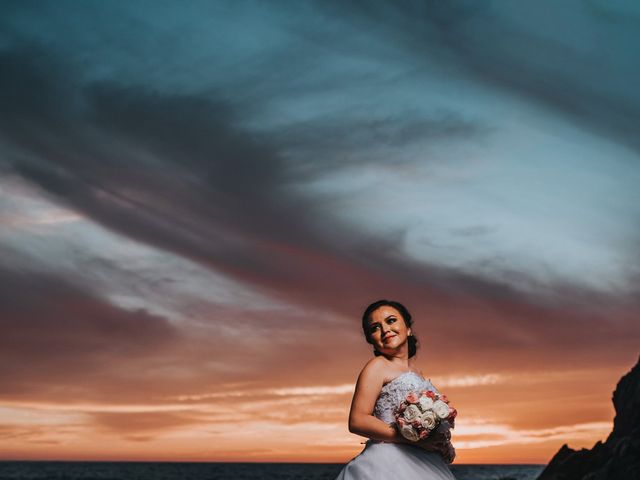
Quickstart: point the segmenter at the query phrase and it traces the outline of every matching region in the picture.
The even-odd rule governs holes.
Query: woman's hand
[[[424,439],[413,444],[427,451],[439,453],[443,457],[444,461],[448,464],[452,463],[455,458],[456,454],[455,449],[452,444],[449,440],[434,440]]]
[[[444,420],[427,438],[417,441],[411,441],[405,438],[397,431],[396,433],[396,437],[390,441],[397,443],[404,443],[427,451],[439,453],[447,464],[452,463],[456,455],[455,449],[450,441],[451,437],[449,421]]]
[[[456,456],[456,452],[454,447],[453,446],[449,441],[446,446],[446,449],[442,452],[444,461],[448,464],[451,464],[454,460]]]
[[[451,437],[450,426],[447,421],[443,421],[438,428],[433,431],[427,438],[413,443],[418,447],[428,451],[436,452],[441,454],[446,463],[452,463],[456,455],[455,450],[450,441]]]

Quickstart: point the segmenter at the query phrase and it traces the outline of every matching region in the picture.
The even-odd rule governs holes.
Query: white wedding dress
[[[369,439],[361,452],[343,467],[336,480],[381,480],[394,478],[400,480],[456,480],[440,453],[427,451],[418,447],[406,444],[386,442]],[[439,393],[429,380],[422,378],[418,373],[411,371],[401,374],[383,386],[374,406],[374,416],[389,424],[395,423],[393,412],[409,391],[432,390]]]

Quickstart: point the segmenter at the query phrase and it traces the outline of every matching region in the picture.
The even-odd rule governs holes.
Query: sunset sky
[[[355,379],[373,353],[361,334],[360,315],[368,304],[381,298],[399,300],[412,312],[420,345],[416,363],[459,410],[453,437],[458,463],[546,463],[562,444],[587,449],[610,433],[614,412],[610,397],[618,379],[634,365],[640,353],[640,122],[640,8],[637,2],[598,0],[554,2],[351,2],[140,1],[2,1],[0,16],[0,459],[61,459],[346,462],[361,450],[363,438],[348,432],[347,419]]]

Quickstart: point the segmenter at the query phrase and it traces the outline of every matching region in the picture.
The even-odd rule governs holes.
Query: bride
[[[403,480],[421,479],[426,480],[456,480],[448,466],[455,457],[455,451],[450,441],[450,425],[446,420],[426,439],[414,442],[405,439],[395,427],[394,410],[410,391],[431,390],[438,391],[413,364],[417,341],[411,331],[412,320],[409,311],[397,301],[381,300],[370,304],[363,314],[362,325],[366,341],[373,345],[375,356],[366,363],[358,377],[349,415],[349,431],[369,438],[363,450],[343,467],[336,480],[359,480],[397,478]]]

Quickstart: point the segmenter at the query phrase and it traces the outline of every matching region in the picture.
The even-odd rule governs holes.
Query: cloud
[[[436,65],[448,75],[475,80],[504,93],[515,95],[565,118],[581,127],[633,149],[640,151],[640,96],[632,86],[640,77],[640,70],[630,46],[639,39],[636,23],[637,11],[632,2],[615,6],[594,2],[571,2],[549,9],[541,9],[539,5],[522,7],[503,2],[489,4],[477,1],[457,3],[419,2],[400,6],[392,2],[380,1],[361,4],[355,1],[336,4],[318,2],[318,8],[349,23],[362,31],[377,32],[377,36],[394,45],[407,62],[414,62],[426,68]]]
[[[637,44],[637,15],[593,2],[546,8],[470,1],[461,3],[315,2],[284,8],[233,3],[184,8],[50,2],[2,5],[0,44],[0,190],[0,247],[4,255],[0,265],[0,391],[7,425],[0,428],[4,449],[17,458],[24,455],[147,456],[282,460],[287,455],[300,460],[302,443],[318,458],[348,457],[361,444],[346,428],[349,401],[359,368],[372,353],[358,326],[363,305],[382,297],[398,299],[411,308],[420,345],[417,361],[460,410],[456,445],[486,460],[484,448],[503,452],[519,442],[536,455],[570,438],[583,443],[605,434],[613,370],[636,357],[640,336],[637,281],[625,276],[626,287],[592,291],[575,276],[558,281],[553,267],[544,282],[527,268],[545,255],[519,248],[500,223],[500,213],[513,215],[513,237],[543,232],[534,244],[547,251],[571,235],[566,254],[588,242],[585,253],[566,259],[576,263],[598,249],[585,223],[613,230],[616,241],[636,247],[626,215],[635,196],[625,190],[636,170],[609,170],[606,158],[636,158],[638,150],[638,69],[629,46]],[[551,141],[538,147],[550,160],[530,178],[521,153],[546,135],[561,137],[580,145],[600,158],[591,164],[566,163],[567,150],[556,152]],[[479,253],[477,268],[461,268],[464,250],[494,244],[495,250]],[[594,211],[596,203],[601,210],[565,227],[568,215]],[[551,219],[539,202],[558,195],[544,205],[560,208]],[[561,406],[551,412],[545,403],[551,391]],[[265,431],[271,435],[269,448],[255,448]],[[610,243],[602,261],[621,258]],[[415,243],[410,256],[408,246],[418,235],[432,244]],[[638,271],[634,248],[627,268]],[[35,188],[20,191],[16,177]],[[87,449],[68,450],[80,438]],[[516,200],[507,212],[500,199]]]
[[[440,379],[438,384],[444,387],[464,387],[482,385],[488,385],[505,382],[505,380],[501,374],[486,374],[475,376],[469,375],[448,377]]]
[[[78,80],[58,72],[65,69],[47,59],[42,51],[3,52],[2,62],[8,72],[2,85],[8,113],[2,126],[5,141],[15,153],[8,158],[14,171],[33,182],[54,198],[115,232],[172,252],[271,292],[289,292],[299,299],[318,288],[316,278],[340,275],[334,280],[340,287],[323,286],[336,292],[361,284],[368,255],[386,255],[398,249],[396,242],[362,235],[323,212],[323,207],[291,187],[296,184],[277,148],[266,138],[237,127],[232,109],[223,101],[215,102],[206,97],[153,94],[144,89],[107,84],[71,88]],[[356,265],[349,248],[364,249]],[[37,90],[41,101],[34,102],[30,92]]]
[[[507,272],[497,281],[409,258],[402,247],[409,227],[400,227],[383,237],[362,232],[334,215],[339,199],[316,197],[304,187],[317,176],[342,166],[341,152],[361,143],[393,149],[403,144],[476,140],[492,129],[454,111],[414,111],[407,114],[362,111],[341,119],[342,107],[298,121],[295,114],[278,124],[267,122],[259,129],[261,104],[250,109],[224,88],[190,93],[166,91],[150,83],[108,79],[90,80],[54,50],[25,46],[3,49],[0,58],[4,73],[0,80],[2,168],[37,185],[52,203],[59,203],[121,236],[192,261],[291,305],[290,309],[261,311],[218,305],[215,298],[193,303],[191,321],[179,327],[163,316],[121,308],[59,276],[4,271],[9,282],[42,291],[42,311],[33,306],[23,315],[25,327],[7,323],[24,346],[4,352],[8,361],[24,363],[23,378],[12,378],[11,396],[43,390],[60,401],[76,395],[112,395],[113,401],[141,401],[144,389],[159,395],[199,395],[207,378],[225,385],[232,381],[253,382],[261,386],[313,388],[318,384],[336,388],[353,379],[360,362],[355,356],[355,344],[364,357],[370,352],[357,327],[361,306],[380,297],[397,298],[412,307],[424,356],[449,359],[442,369],[468,372],[475,378],[494,371],[497,363],[507,370],[533,365],[556,365],[577,357],[588,365],[604,361],[622,363],[630,351],[636,351],[639,332],[633,316],[637,301],[559,283],[537,284],[521,272]],[[413,61],[422,43],[432,52],[446,46],[436,58],[444,64],[464,65],[464,54],[442,39],[451,32],[470,38],[464,27],[482,12],[434,8],[423,32],[420,15],[409,16],[389,3],[357,18],[367,27],[383,13],[391,13],[380,35],[405,49],[404,61]],[[107,260],[88,259],[82,266],[116,280],[128,274]],[[66,348],[60,351],[41,339],[56,321],[55,340]],[[484,233],[488,227],[479,225],[456,231],[461,236]],[[27,305],[29,300],[18,293],[2,299]],[[64,318],[68,298],[75,315]],[[366,157],[350,158],[357,165],[366,165]],[[106,374],[106,381],[93,378],[98,371]],[[531,287],[524,293],[515,287],[517,283]],[[145,279],[132,276],[129,281],[138,284]],[[306,163],[305,152],[318,156]],[[385,221],[373,214],[370,223]],[[467,354],[475,352],[472,368]],[[173,386],[159,381],[171,377]],[[286,97],[288,83],[279,92]]]
[[[115,433],[129,439],[137,441],[146,441],[155,439],[161,434],[189,426],[202,423],[204,419],[193,416],[188,413],[178,412],[144,412],[126,413],[104,412],[96,412],[91,414],[92,420],[97,428],[108,433]]]
[[[611,424],[604,422],[591,422],[579,424],[563,425],[550,428],[541,428],[526,430],[513,428],[507,425],[494,424],[486,425],[479,423],[474,424],[470,423],[459,428],[457,424],[454,434],[454,441],[456,448],[467,449],[485,448],[491,446],[541,443],[553,440],[560,442],[566,442],[569,437],[575,442],[589,442],[592,438],[605,435],[611,428]]]
[[[181,335],[166,318],[150,314],[143,310],[129,311],[118,308],[105,301],[87,286],[81,287],[52,273],[10,269],[0,265],[0,280],[4,286],[0,295],[3,313],[0,319],[0,326],[4,332],[0,341],[0,375],[3,379],[1,390],[5,398],[26,398],[62,390],[64,394],[73,396],[72,389],[81,390],[89,389],[120,371],[139,372],[140,366],[181,340]]]

